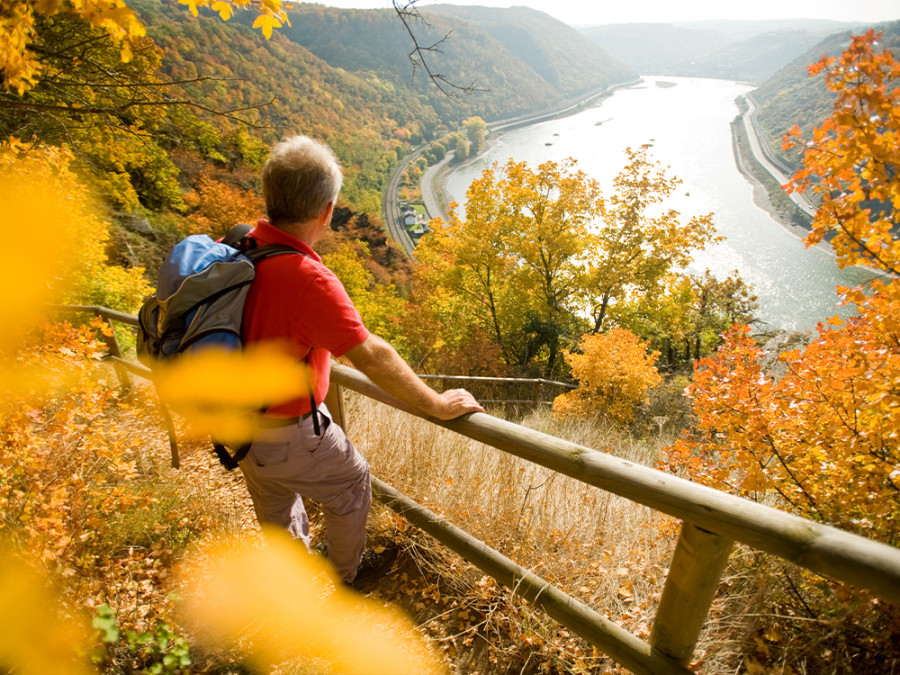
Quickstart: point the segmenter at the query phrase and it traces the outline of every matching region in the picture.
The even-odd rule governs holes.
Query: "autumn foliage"
[[[557,397],[554,402],[553,411],[557,416],[604,417],[620,422],[628,422],[633,418],[635,406],[644,401],[649,389],[660,384],[662,380],[654,365],[659,355],[657,351],[648,353],[646,343],[626,329],[617,328],[603,334],[588,334],[583,337],[580,344],[581,353],[564,352],[564,357],[579,385],[577,389]]]
[[[231,228],[240,223],[254,224],[264,211],[264,203],[258,192],[246,189],[220,181],[208,176],[201,176],[194,189],[185,196],[185,201],[190,211],[181,229],[185,235],[206,234],[216,239],[225,235]]]
[[[170,612],[161,583],[178,541],[186,542],[205,520],[193,508],[147,479],[146,438],[134,418],[145,415],[145,404],[126,406],[111,370],[98,366],[107,351],[102,337],[110,328],[97,319],[88,325],[45,324],[19,344],[15,354],[2,353],[4,372],[0,402],[0,538],[9,548],[2,546],[0,605],[6,609],[14,593],[26,592],[18,611],[0,613],[0,629],[6,637],[20,633],[20,624],[35,630],[9,654],[9,639],[0,640],[0,657],[27,672],[85,673],[91,644],[98,636],[89,628],[92,608],[108,602],[116,607],[121,628],[143,632]],[[37,629],[31,618],[60,631],[60,638],[70,640],[65,651],[54,647],[47,629]],[[136,653],[127,662],[137,669],[150,664]],[[98,665],[107,657],[95,653]],[[31,608],[41,597],[46,604]]]
[[[822,203],[815,216],[808,244],[816,244],[827,235],[838,256],[838,266],[866,265],[895,275],[900,273],[900,244],[896,227],[900,210],[900,179],[897,172],[900,160],[900,65],[890,50],[877,50],[876,45],[881,36],[870,29],[865,35],[854,37],[848,48],[838,57],[826,57],[809,68],[810,75],[824,75],[827,86],[836,96],[833,116],[813,131],[812,138],[805,142],[804,166],[787,186],[789,190],[802,190],[811,188],[821,196]],[[798,128],[794,127],[785,137],[785,149],[803,144]]]
[[[38,16],[53,16],[59,14],[69,14],[80,18],[101,29],[120,45],[122,60],[127,62],[133,57],[131,40],[144,36],[147,32],[135,13],[121,0],[24,0],[5,3],[0,20],[0,69],[4,88],[22,93],[34,86],[45,72],[40,56],[33,48],[36,35],[35,24]],[[286,19],[281,0],[263,0],[257,3],[250,0],[179,0],[180,4],[186,5],[196,17],[198,7],[207,7],[219,13],[224,20],[231,18],[235,7],[245,8],[254,6],[259,14],[254,24],[269,38],[273,28],[281,25]]]
[[[868,289],[842,289],[846,302],[853,304],[858,314],[845,322],[835,316],[819,325],[818,334],[805,348],[781,353],[772,369],[763,368],[763,353],[745,328],[734,329],[717,355],[700,361],[688,392],[693,399],[700,437],[679,443],[670,453],[670,460],[704,482],[762,500],[776,494],[782,505],[806,516],[896,544],[900,541],[900,442],[896,431],[900,422],[900,348],[900,284],[891,279],[873,282]],[[826,83],[837,95],[834,115],[815,131],[806,153],[806,167],[795,176],[794,185],[814,185],[824,196],[807,243],[814,244],[830,231],[840,266],[865,263],[889,272],[898,269],[900,249],[892,223],[900,198],[900,177],[892,167],[897,158],[900,123],[897,81],[900,70],[889,51],[875,52],[876,35],[857,36],[840,59],[826,57],[810,71],[827,70]]]
[[[26,324],[43,302],[71,302],[102,305],[126,311],[135,311],[149,290],[141,268],[126,269],[108,264],[109,221],[97,215],[90,191],[71,168],[72,154],[68,150],[49,147],[30,147],[14,140],[0,145],[0,221],[10,246],[20,253],[11,257],[0,272],[0,297],[3,301],[3,310]]]
[[[731,332],[717,355],[701,361],[689,389],[702,438],[700,442],[680,442],[669,454],[696,480],[762,501],[775,492],[786,507],[807,517],[896,544],[900,541],[900,449],[896,437],[900,412],[896,382],[900,380],[900,359],[893,336],[900,327],[900,303],[894,298],[877,297],[864,306],[860,317],[839,328],[821,326],[818,338],[804,348],[780,354],[782,374],[776,378],[763,370],[762,353],[745,327]]]
[[[644,148],[625,152],[626,165],[612,183],[611,196],[605,196],[599,183],[579,169],[575,160],[547,161],[535,167],[513,160],[486,170],[468,187],[464,218],[454,207],[448,223],[433,221],[431,234],[423,238],[417,247],[413,297],[420,312],[413,317],[416,322],[442,323],[442,333],[455,343],[461,335],[488,338],[512,373],[540,372],[545,377],[563,372],[562,349],[571,348],[585,332],[600,332],[628,314],[628,308],[647,296],[661,293],[671,273],[689,264],[693,253],[715,240],[711,215],[695,216],[685,221],[677,211],[665,208],[665,202],[679,184]],[[448,305],[459,305],[453,312]]]

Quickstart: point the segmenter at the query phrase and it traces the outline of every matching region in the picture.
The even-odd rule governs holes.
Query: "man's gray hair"
[[[275,145],[262,171],[262,188],[268,219],[271,224],[308,221],[320,215],[330,202],[335,202],[342,184],[342,175],[339,163],[333,151],[325,144],[305,136],[294,136]]]

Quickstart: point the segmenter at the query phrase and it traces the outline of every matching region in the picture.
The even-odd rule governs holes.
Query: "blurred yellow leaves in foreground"
[[[109,264],[106,253],[110,224],[96,214],[90,190],[72,171],[72,154],[64,149],[45,146],[32,146],[11,140],[0,144],[0,226],[7,255],[0,269],[0,310],[3,314],[0,332],[0,348],[16,346],[23,333],[32,328],[48,303],[100,304],[125,311],[133,311],[150,289],[139,267],[125,268]]]
[[[156,370],[155,381],[160,398],[186,419],[192,432],[202,435],[211,435],[221,442],[238,445],[251,439],[254,431],[256,418],[266,408],[295,399],[309,396],[309,375],[307,366],[273,345],[258,345],[236,352],[231,352],[212,348],[188,354],[170,363],[160,363]]]
[[[21,469],[23,485],[33,478],[22,473],[41,463],[25,455],[47,449],[66,475],[77,470],[81,445],[68,446],[47,435],[48,419],[60,426],[72,420],[87,428],[106,411],[97,403],[112,395],[109,387],[94,386],[92,365],[106,355],[97,333],[110,330],[98,320],[76,328],[63,324],[40,324],[45,306],[51,303],[107,304],[125,310],[147,292],[139,269],[124,270],[107,265],[104,251],[109,225],[92,213],[90,196],[69,168],[70,154],[62,149],[29,147],[13,142],[0,146],[0,220],[9,256],[0,269],[0,404],[33,424],[22,429],[16,450],[0,460]],[[192,645],[233,646],[261,668],[287,667],[290,672],[341,673],[440,673],[441,665],[406,618],[342,587],[326,562],[310,555],[284,534],[270,533],[266,548],[221,544],[203,548],[202,559],[176,589],[186,599],[187,637]],[[161,396],[187,419],[193,430],[214,434],[219,440],[247,440],[259,410],[309,393],[309,376],[305,365],[271,347],[228,354],[210,351],[193,355],[159,371],[157,382]],[[88,628],[89,617],[47,582],[54,568],[45,558],[36,572],[25,559],[26,541],[19,541],[15,551],[0,546],[0,669],[25,675],[78,675],[92,671],[90,660],[100,638]],[[69,388],[77,393],[62,411],[50,405],[54,393]],[[6,529],[5,536],[28,538],[18,525]],[[99,439],[111,453],[118,448]],[[102,522],[89,527],[102,530]]]
[[[176,587],[184,599],[184,621],[192,647],[205,647],[217,652],[221,647],[237,648],[243,657],[263,671],[384,675],[398,673],[424,675],[444,673],[444,668],[413,625],[400,611],[383,606],[344,587],[326,560],[306,553],[301,544],[279,530],[267,531],[266,545],[218,542],[206,547],[184,566]],[[37,572],[6,550],[0,548],[0,664],[21,675],[81,675],[91,672],[86,656],[91,651],[85,622],[68,610],[62,598],[49,589]]]
[[[84,659],[79,656],[78,648],[85,644],[86,632],[83,625],[71,618],[63,618],[59,600],[45,584],[42,576],[0,545],[0,665],[4,670],[22,675],[79,675],[90,672]]]
[[[0,268],[0,309],[4,317],[0,334],[0,346],[6,346],[20,334],[19,327],[32,325],[43,306],[50,301],[65,268],[65,260],[77,250],[71,223],[77,209],[60,189],[56,179],[61,153],[51,153],[46,162],[17,157],[13,152],[0,155],[0,229],[3,233],[4,248],[9,252]]]
[[[202,555],[185,569],[184,580],[187,624],[200,640],[209,644],[237,646],[258,667],[267,670],[279,664],[291,664],[289,672],[350,673],[360,675],[383,675],[393,673],[435,674],[445,672],[411,622],[398,611],[384,607],[344,587],[330,565],[320,557],[307,554],[302,545],[280,530],[268,530],[266,547],[218,544],[209,555]]]

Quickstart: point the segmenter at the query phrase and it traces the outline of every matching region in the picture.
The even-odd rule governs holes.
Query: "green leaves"
[[[96,613],[92,620],[92,627],[100,631],[100,640],[104,643],[114,643],[118,641],[120,633],[116,621],[116,616],[115,612],[108,604],[104,603],[97,608]]]

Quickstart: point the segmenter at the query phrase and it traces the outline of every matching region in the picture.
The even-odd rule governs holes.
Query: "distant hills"
[[[427,6],[426,17],[439,15],[486,33],[512,55],[524,63],[545,82],[558,92],[566,96],[572,96],[635,77],[636,73],[574,29],[542,12],[526,7],[514,7],[507,9],[440,4]],[[489,44],[483,46],[490,50]]]
[[[580,28],[582,34],[642,74],[696,77],[710,77],[742,81],[759,85],[751,94],[758,105],[757,120],[764,139],[773,153],[794,164],[799,163],[799,156],[786,154],[781,148],[783,134],[796,124],[806,136],[832,112],[833,98],[826,89],[822,77],[810,78],[806,68],[826,55],[839,55],[847,45],[851,34],[863,32],[871,27],[884,32],[882,46],[900,52],[900,20],[873,26],[811,19],[775,21],[710,21],[670,24],[620,24]]]
[[[621,61],[643,74],[710,77],[750,82],[756,84],[763,82],[786,64],[805,53],[831,34],[853,28],[854,24],[812,19],[771,21],[712,21],[660,24],[651,23],[606,25],[581,29],[582,34]]]
[[[201,10],[197,18],[173,1],[137,0],[131,1],[163,55],[161,72],[169,80],[188,82],[193,95],[211,109],[241,111],[238,115],[257,127],[251,132],[267,145],[286,134],[307,133],[327,140],[347,167],[344,197],[364,212],[378,213],[384,184],[400,157],[422,142],[441,138],[474,115],[490,121],[559,106],[585,93],[638,77],[635,73],[574,30],[545,14],[528,9],[455,11],[453,7],[433,6],[425,22],[413,26],[421,46],[441,42],[440,51],[428,54],[431,67],[455,84],[475,86],[475,93],[451,98],[442,94],[421,70],[415,73],[408,55],[414,45],[394,10],[342,10],[304,3],[289,9],[290,25],[276,30],[268,41],[251,27],[255,12],[241,12],[225,23],[213,12]],[[185,162],[184,172],[196,171],[193,165]]]
[[[418,42],[423,48],[440,43],[438,50],[427,54],[431,69],[456,85],[474,87],[475,92],[451,99],[441,93],[420,68],[415,74],[408,56],[414,45],[393,10],[344,10],[303,3],[290,11],[291,25],[280,30],[288,39],[304,47],[331,66],[358,73],[370,72],[398,87],[409,88],[435,109],[444,122],[460,121],[475,114],[489,121],[542,109],[594,90],[636,78],[637,73],[575,30],[544,13],[521,7],[506,9],[431,4],[420,10],[425,21],[412,24]]]
[[[809,137],[811,129],[831,113],[834,99],[824,86],[823,76],[809,77],[807,67],[827,55],[838,56],[847,45],[853,31],[845,30],[829,36],[790,62],[762,83],[752,94],[759,107],[757,116],[761,130],[772,151],[795,163],[800,158],[785,153],[781,149],[781,140],[786,131],[795,125],[799,125],[805,137]],[[894,50],[895,54],[900,54],[900,20],[891,23],[876,25],[875,28],[884,34],[880,47]]]

